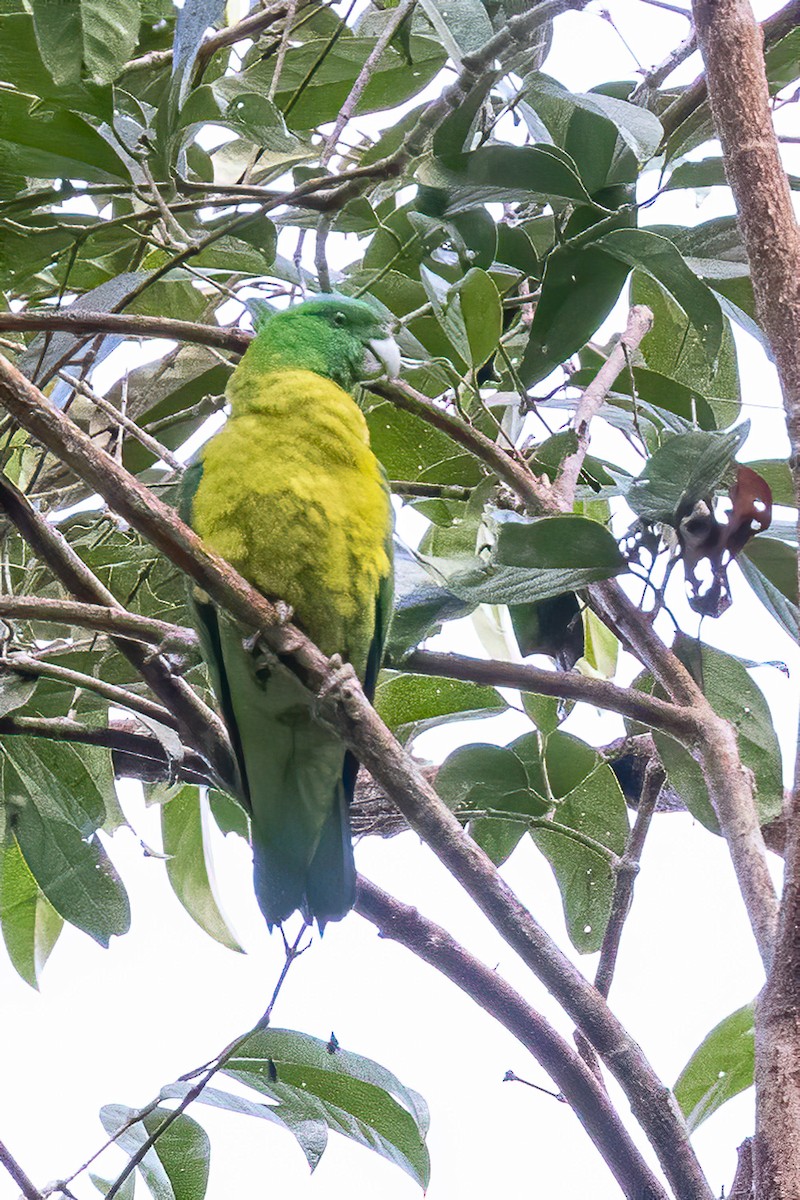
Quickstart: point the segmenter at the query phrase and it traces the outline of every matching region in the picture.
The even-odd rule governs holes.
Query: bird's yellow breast
[[[193,525],[204,540],[265,595],[284,600],[294,608],[295,618],[326,654],[341,653],[362,675],[375,625],[375,606],[380,583],[390,572],[387,544],[392,517],[389,495],[378,462],[370,450],[366,421],[352,398],[339,386],[313,372],[294,370],[258,375],[238,369],[228,390],[234,415],[203,450],[203,473],[193,504]]]

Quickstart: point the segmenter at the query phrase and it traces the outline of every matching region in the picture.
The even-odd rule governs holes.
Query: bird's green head
[[[328,377],[349,392],[359,380],[387,372],[390,376],[399,373],[400,352],[389,332],[386,320],[368,303],[350,297],[324,294],[277,313],[259,313],[255,319],[256,335],[244,359],[249,368],[260,372],[290,369],[304,369]]]

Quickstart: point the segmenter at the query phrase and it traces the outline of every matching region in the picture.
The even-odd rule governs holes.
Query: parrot
[[[400,352],[383,318],[368,302],[336,294],[322,294],[277,312],[261,310],[254,319],[255,335],[225,389],[231,412],[223,429],[207,442],[183,476],[179,507],[183,519],[265,597],[288,604],[293,620],[325,654],[351,666],[372,700],[392,608],[393,513],[387,476],[370,447],[367,423],[351,392],[360,379],[399,372]],[[250,814],[256,899],[270,930],[298,910],[322,931],[328,922],[342,919],[355,903],[356,878],[348,813],[359,764],[335,733],[315,719],[314,700],[294,675],[196,587],[190,596],[203,656],[235,754],[240,798]]]

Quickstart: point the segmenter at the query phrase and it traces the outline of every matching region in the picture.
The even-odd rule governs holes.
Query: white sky
[[[96,1111],[105,1103],[144,1104],[177,1075],[203,1062],[251,1025],[264,1008],[283,960],[280,939],[268,937],[252,896],[249,856],[239,840],[217,838],[216,870],[224,901],[248,953],[238,956],[215,944],[192,923],[170,891],[161,861],[143,857],[134,834],[123,829],[109,847],[132,897],[133,929],[104,952],[81,932],[66,929],[44,973],[41,994],[32,993],[0,955],[4,1021],[0,1030],[0,1136],[39,1185],[72,1172],[104,1139]],[[352,914],[293,966],[273,1022],[326,1038],[333,1029],[343,1047],[375,1058],[424,1095],[431,1108],[432,1200],[478,1200],[490,1195],[547,1200],[617,1200],[619,1189],[567,1107],[520,1085],[501,1082],[506,1069],[548,1087],[549,1080],[519,1044],[449,983],[395,944],[378,939],[370,924]],[[671,1084],[699,1041],[717,1021],[755,995],[763,977],[724,846],[685,814],[656,818],[647,845],[610,1000],[666,1082]],[[292,1137],[274,1127],[197,1106],[193,1110],[212,1136],[211,1198],[279,1196],[284,1200],[413,1200],[420,1189],[396,1167],[334,1135],[313,1177]],[[413,834],[386,841],[367,839],[355,850],[360,871],[445,926],[475,954],[494,966],[569,1037],[570,1023]],[[703,639],[756,660],[785,660],[791,679],[768,667],[754,673],[769,698],[787,759],[791,761],[797,706],[798,650],[733,577],[735,605],[722,619],[703,623]],[[588,13],[558,18],[554,49],[544,69],[575,89],[635,74],[630,54],[594,4]],[[745,396],[753,401],[754,432],[743,458],[786,453],[774,372],[753,340],[737,335]],[[728,1105],[699,1130],[694,1141],[714,1191],[731,1185],[737,1144],[752,1131],[752,1092]],[[503,872],[522,899],[569,953],[557,890],[546,863],[525,839]],[[645,68],[662,58],[686,33],[686,22],[668,12],[623,0],[608,6]],[[519,731],[520,719],[513,715],[425,735],[416,748],[439,761],[460,741],[507,740]],[[568,725],[597,743],[617,735],[619,724],[581,708]],[[127,787],[125,805],[140,837],[158,843],[157,820]],[[692,220],[688,200],[673,196],[650,213],[647,220]],[[719,188],[696,212],[700,221],[732,208]],[[125,1158],[114,1151],[99,1171],[115,1175]],[[0,1200],[11,1200],[17,1189],[0,1171]],[[78,1198],[98,1195],[87,1179],[73,1186]],[[607,323],[609,332],[625,325],[622,305]],[[693,633],[697,620],[683,604],[684,629]],[[591,978],[596,960],[582,959],[580,965]],[[698,72],[694,60],[680,74],[686,80]],[[780,115],[785,129],[794,118],[791,108]]]

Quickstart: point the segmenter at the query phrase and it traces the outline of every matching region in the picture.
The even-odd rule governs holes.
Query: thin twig
[[[400,26],[413,11],[418,0],[403,0],[395,9],[390,9],[387,22],[360,70],[340,111],[333,128],[324,145],[320,160],[322,166],[327,165],[334,153],[343,130],[351,118],[375,68],[384,54]]]
[[[581,394],[573,419],[572,424],[577,434],[578,444],[576,450],[564,459],[557,478],[553,485],[553,493],[561,510],[570,513],[573,508],[577,483],[589,445],[589,435],[591,422],[601,409],[607,395],[619,374],[625,367],[629,353],[636,350],[643,338],[653,326],[653,313],[645,306],[633,306],[630,311],[625,331],[593,380]]]
[[[171,728],[177,728],[177,720],[167,709],[143,696],[139,696],[120,686],[108,683],[102,679],[60,666],[30,654],[16,653],[0,657],[0,674],[10,672],[26,677],[44,678],[92,692],[111,703],[131,710]]]
[[[678,705],[630,688],[622,687],[610,681],[569,672],[550,671],[530,664],[510,663],[426,650],[415,650],[395,666],[399,670],[419,674],[457,679],[487,686],[513,688],[520,691],[588,703],[598,708],[614,712],[668,733],[685,744],[693,746],[697,740],[698,732],[692,708]]]
[[[203,1072],[198,1080],[183,1097],[175,1108],[168,1113],[157,1127],[133,1153],[125,1167],[113,1182],[106,1193],[106,1200],[113,1200],[131,1173],[142,1161],[158,1140],[178,1118],[201,1094],[214,1075],[229,1061],[254,1032],[267,1027],[284,982],[293,963],[303,952],[300,943],[306,932],[307,927],[304,923],[291,947],[287,944],[285,960],[267,1008],[253,1028],[232,1041]],[[180,1077],[182,1081],[192,1078],[194,1071]],[[88,1162],[79,1171],[85,1170]]]
[[[101,632],[128,637],[155,645],[165,651],[196,652],[199,643],[195,630],[115,608],[38,596],[18,595],[0,595],[0,618],[68,624]]]
[[[650,759],[647,764],[635,820],[616,874],[616,880],[609,919],[604,936],[594,982],[597,989],[604,997],[608,997],[613,977],[623,929],[631,906],[635,881],[644,844],[666,775],[661,763],[655,759]]]
[[[650,98],[675,69],[685,61],[697,48],[695,32],[693,28],[685,39],[676,47],[657,65],[647,72],[631,93],[628,99],[630,103],[646,106]]]
[[[0,1163],[5,1167],[9,1174],[21,1191],[26,1200],[43,1200],[42,1193],[38,1190],[2,1141],[0,1141]]]
[[[117,408],[103,396],[94,391],[89,385],[62,369],[58,374],[66,382],[91,401],[102,412],[109,417],[120,429],[125,431],[156,457],[164,462],[174,471],[180,473],[183,469],[183,464],[167,447],[163,445]]]

